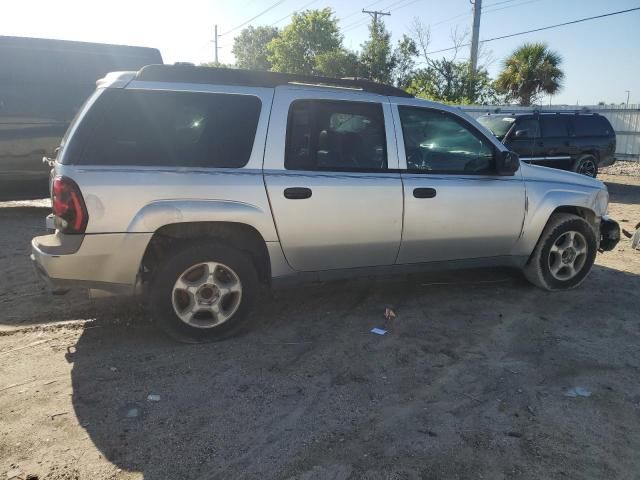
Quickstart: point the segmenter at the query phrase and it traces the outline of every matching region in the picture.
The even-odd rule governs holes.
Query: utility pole
[[[218,63],[218,48],[219,50],[218,41],[218,36],[219,38],[217,24],[215,24],[214,27],[214,59],[216,66]]]
[[[470,0],[473,6],[473,16],[472,39],[471,45],[470,64],[472,73],[475,73],[477,70],[478,54],[479,44],[479,39],[480,23],[482,4],[482,0]]]
[[[363,13],[369,14],[373,19],[376,24],[378,23],[378,16],[391,16],[390,12],[375,11],[371,11],[363,9],[362,12]]]
[[[630,90],[626,90],[625,92],[627,93],[626,108],[630,107],[629,106],[630,92]]]

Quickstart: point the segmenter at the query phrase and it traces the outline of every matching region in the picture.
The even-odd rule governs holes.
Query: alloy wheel
[[[549,258],[549,269],[552,276],[556,279],[562,281],[566,281],[572,279],[580,273],[586,263],[588,250],[588,245],[586,239],[580,232],[574,231],[568,231],[559,236],[550,249]]]
[[[182,273],[176,281],[172,290],[172,305],[177,316],[184,322],[190,326],[198,328],[210,328],[219,326],[231,318],[239,308],[242,296],[242,284],[239,277],[233,269],[221,263],[213,262],[205,262],[194,265]]]

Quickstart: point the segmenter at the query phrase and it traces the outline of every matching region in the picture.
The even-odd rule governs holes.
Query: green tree
[[[384,23],[380,20],[372,19],[369,28],[369,38],[362,46],[361,58],[361,63],[363,67],[363,75],[369,79],[383,83],[391,83],[393,71],[396,65],[396,60],[394,57],[391,46],[390,34],[386,29]]]
[[[403,35],[402,39],[398,41],[398,45],[396,47],[393,54],[395,67],[393,73],[395,84],[400,88],[407,88],[411,81],[414,73],[415,65],[415,59],[418,54],[417,46],[415,41],[405,35]]]
[[[361,76],[361,72],[362,68],[357,54],[345,49],[340,49],[329,52],[317,54],[314,69],[314,73],[325,76],[337,78],[352,77],[356,77]]]
[[[562,61],[561,56],[556,52],[549,50],[545,43],[525,43],[511,54],[504,62],[504,67],[496,81],[496,89],[506,95],[507,100],[517,100],[521,106],[529,106],[538,99],[541,94],[555,94],[560,90],[564,76],[563,72],[559,67]]]
[[[431,60],[426,68],[420,69],[414,73],[407,90],[414,95],[436,101],[457,104],[467,104],[476,103],[489,104],[496,103],[498,99],[493,84],[486,70],[480,69],[475,73],[471,73],[469,62],[444,59],[438,60]]]
[[[257,27],[249,26],[241,31],[239,35],[235,37],[232,52],[236,59],[236,66],[240,68],[256,70],[267,70],[271,69],[271,63],[268,59],[267,44],[279,35],[279,31],[276,27],[262,26]]]
[[[271,40],[267,45],[268,59],[274,71],[304,74],[316,74],[316,58],[320,55],[342,49],[342,37],[332,10],[328,7],[320,10],[309,10],[299,13],[294,13],[290,24],[284,28],[280,35]]]
[[[225,64],[218,62],[219,63],[213,62],[205,62],[198,65],[204,67],[226,68],[236,68],[235,65],[231,64]]]

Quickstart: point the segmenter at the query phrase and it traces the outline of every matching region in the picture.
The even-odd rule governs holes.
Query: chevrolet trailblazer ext
[[[53,234],[32,239],[32,259],[39,274],[55,289],[75,285],[117,293],[146,292],[152,318],[177,338],[195,341],[228,336],[248,313],[260,283],[271,284],[281,280],[452,267],[507,266],[519,267],[533,284],[550,291],[577,287],[589,273],[598,250],[612,250],[619,238],[619,225],[607,217],[608,193],[601,181],[581,175],[522,163],[487,130],[458,109],[414,98],[402,90],[371,82],[185,66],[150,66],[134,72],[108,74],[74,121],[63,139],[52,173]]]

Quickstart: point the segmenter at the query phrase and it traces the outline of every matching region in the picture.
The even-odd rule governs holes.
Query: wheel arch
[[[158,265],[179,246],[210,240],[215,240],[249,255],[255,267],[260,281],[266,284],[270,284],[271,278],[271,268],[270,257],[264,237],[254,226],[238,222],[220,221],[197,221],[193,222],[180,222],[165,224],[155,231],[148,244],[141,263],[142,282],[148,281],[152,276]]]
[[[596,225],[597,218],[596,213],[592,210],[584,206],[568,205],[560,205],[551,210],[546,219],[546,220],[539,230],[535,238],[535,242],[529,254],[529,261],[534,253],[536,247],[540,241],[546,227],[548,225],[554,214],[562,213],[575,215],[585,220],[595,231],[597,224]]]
[[[528,188],[529,201],[522,236],[516,247],[517,254],[529,257],[535,249],[545,228],[553,214],[558,213],[574,214],[584,219],[596,230],[600,219],[596,211],[598,189],[586,188],[577,185],[569,187],[554,187],[548,184],[549,189],[545,188]]]

